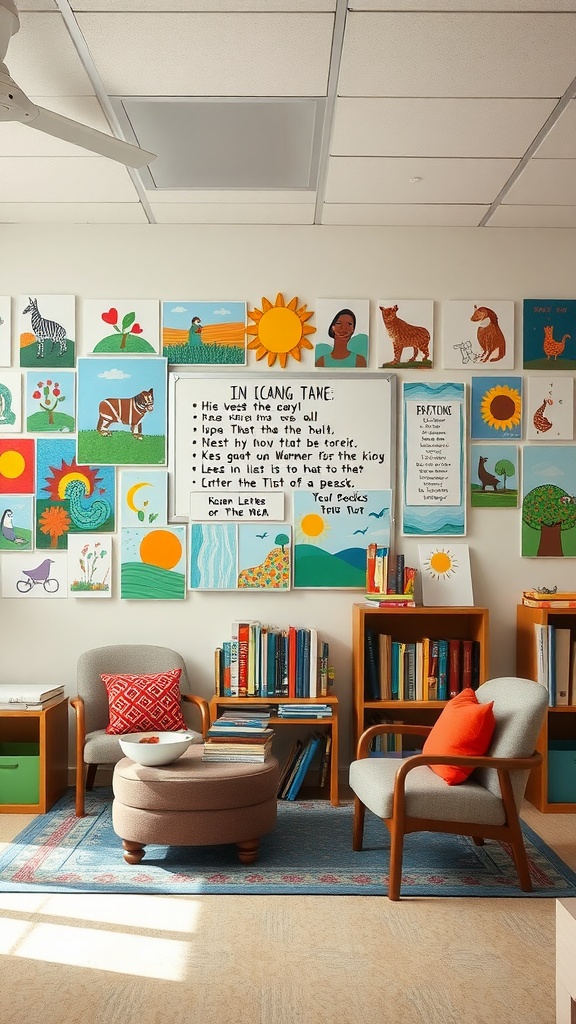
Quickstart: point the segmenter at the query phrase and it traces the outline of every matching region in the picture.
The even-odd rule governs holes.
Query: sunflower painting
[[[522,377],[471,377],[471,437],[478,440],[520,438],[522,435]]]

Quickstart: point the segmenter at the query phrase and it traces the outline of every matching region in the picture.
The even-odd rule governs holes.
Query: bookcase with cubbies
[[[538,739],[536,748],[542,755],[542,763],[530,773],[525,798],[541,812],[576,813],[576,703],[549,705]],[[574,647],[576,640],[576,608],[534,608],[522,604],[517,606],[516,671],[520,677],[538,680],[537,644],[535,626],[551,627],[570,631],[570,641],[572,684],[568,686],[568,700],[576,701],[575,666],[576,654]]]
[[[475,643],[478,653],[477,684],[486,681],[488,661],[488,632],[489,616],[488,609],[476,607],[436,607],[390,608],[356,604],[353,608],[353,716],[354,744],[367,727],[380,721],[388,721],[406,724],[432,725],[447,701],[435,699],[373,699],[368,686],[368,668],[366,654],[366,634],[371,631],[378,636],[382,634],[405,644],[416,644],[424,640],[469,640]]]

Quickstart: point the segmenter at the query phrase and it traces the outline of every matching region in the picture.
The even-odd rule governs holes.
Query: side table
[[[64,697],[42,710],[0,710],[0,799],[0,813],[45,813],[66,792],[68,784],[68,699]],[[11,789],[20,789],[15,784],[18,772],[37,773],[38,786],[34,784],[31,790],[38,799],[11,800]],[[18,754],[18,748],[21,744],[22,754]],[[30,750],[34,750],[34,756],[30,757]]]

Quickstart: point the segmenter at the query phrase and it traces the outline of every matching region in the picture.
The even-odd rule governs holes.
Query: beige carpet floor
[[[393,905],[384,897],[123,896],[0,894],[0,1024],[300,1024],[381,1024],[554,1024],[555,901],[546,899],[451,899],[405,898]],[[522,817],[576,871],[576,815],[543,815],[526,803]],[[30,818],[23,815],[0,815],[0,846],[20,831]]]

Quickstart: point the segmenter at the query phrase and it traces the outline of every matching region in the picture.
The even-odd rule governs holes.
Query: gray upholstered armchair
[[[209,726],[209,706],[205,699],[192,694],[184,660],[179,654],[170,648],[152,645],[127,644],[101,647],[84,652],[77,661],[77,696],[69,700],[76,713],[76,816],[85,816],[85,789],[92,790],[98,765],[114,765],[124,756],[120,747],[117,735],[108,735],[105,730],[109,720],[108,696],[100,674],[150,674],[164,672],[177,668],[181,668],[180,687],[183,701],[195,705],[200,715],[200,730],[204,737]]]
[[[487,681],[475,691],[479,703],[492,702],[496,724],[489,750],[485,756],[464,757],[417,754],[402,761],[369,757],[370,744],[378,733],[389,732],[427,736],[432,726],[378,725],[367,729],[359,739],[356,760],[350,765],[350,785],[355,795],[353,850],[362,850],[365,809],[369,809],[383,820],[390,832],[389,899],[400,899],[404,834],[418,831],[432,831],[472,836],[476,845],[482,845],[485,839],[494,839],[510,844],[522,891],[532,891],[532,883],[518,814],[530,770],[542,762],[542,756],[534,750],[548,704],[548,690],[534,681],[513,677],[505,677]],[[468,779],[457,785],[449,785],[429,768],[430,764],[468,765],[475,768]]]

